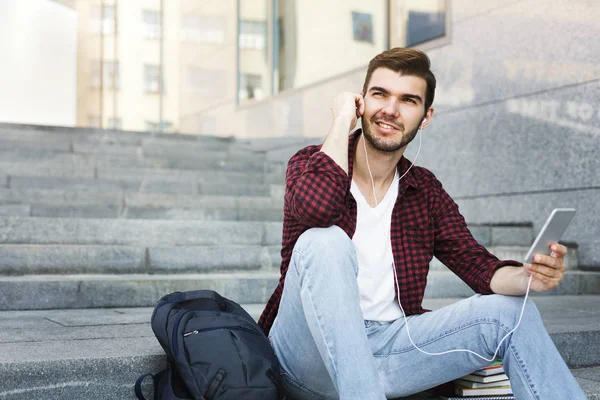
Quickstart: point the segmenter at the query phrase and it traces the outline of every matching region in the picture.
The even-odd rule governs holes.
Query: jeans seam
[[[325,333],[326,331],[323,324],[319,314],[316,309],[315,303],[312,298],[312,290],[311,286],[307,281],[306,286],[308,290],[308,294],[311,305],[315,313],[319,329],[323,337],[330,361],[333,369],[337,377],[337,368],[335,364],[336,359],[330,347],[329,342]],[[294,250],[294,252],[298,255],[300,259],[298,264],[302,264],[301,268],[303,268],[305,272],[306,270],[303,258],[304,256],[302,252]],[[298,385],[314,394],[320,396],[323,400],[325,397],[325,395],[305,387],[298,382]],[[292,375],[287,375],[290,377]]]
[[[487,324],[494,324],[496,325],[505,332],[505,334],[509,332],[509,329],[495,319],[484,318],[480,318],[469,322],[469,323],[461,325],[453,329],[446,331],[435,337],[425,342],[421,343],[414,343],[419,347],[423,347],[438,341],[441,339],[459,332],[471,327],[478,325]],[[392,350],[385,354],[383,353],[374,353],[373,355],[376,357],[386,357],[395,354],[400,354],[415,350],[415,347],[411,345],[399,350]]]
[[[510,345],[510,350],[518,364],[521,370],[522,374],[521,374],[525,379],[533,397],[538,400],[540,400],[540,398],[533,382],[528,372],[528,370],[519,354],[513,344]]]

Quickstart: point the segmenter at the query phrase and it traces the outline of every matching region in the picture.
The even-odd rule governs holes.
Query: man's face
[[[362,128],[366,138],[373,148],[385,152],[394,152],[405,146],[413,140],[424,117],[424,105],[426,89],[426,81],[419,77],[408,75],[400,75],[399,73],[386,68],[378,68],[373,72],[364,97],[365,101],[365,109],[362,119]]]

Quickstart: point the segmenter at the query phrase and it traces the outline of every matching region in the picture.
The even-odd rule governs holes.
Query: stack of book
[[[474,400],[478,399],[493,400],[505,400],[514,399],[510,383],[508,376],[504,372],[503,364],[500,360],[491,365],[476,371],[459,379],[453,381],[455,397],[444,397],[449,400],[456,399],[469,399]]]

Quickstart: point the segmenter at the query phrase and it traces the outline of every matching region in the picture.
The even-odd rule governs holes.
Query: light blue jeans
[[[384,323],[363,320],[359,302],[357,279],[358,268],[353,242],[338,226],[327,228],[313,228],[302,234],[295,246],[288,271],[278,315],[270,332],[270,341],[281,363],[284,387],[294,399],[380,400],[410,395],[463,376],[489,364],[480,358],[465,352],[434,356],[424,354],[415,349],[408,339],[404,318]],[[491,359],[499,341],[517,324],[524,297],[493,295],[476,295],[439,310],[408,317],[411,336],[418,346],[427,352],[439,352],[459,348],[470,349]],[[532,301],[528,300],[520,326],[502,345],[499,352],[518,400],[585,399],[584,394],[560,355],[544,327],[537,309]]]

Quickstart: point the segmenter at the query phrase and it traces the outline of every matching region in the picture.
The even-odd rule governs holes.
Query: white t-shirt
[[[360,304],[363,314],[363,319],[375,321],[391,321],[399,318],[403,315],[396,299],[396,290],[394,285],[393,258],[390,240],[391,216],[398,194],[398,173],[396,169],[394,180],[384,197],[375,208],[371,207],[361,193],[354,181],[352,181],[350,190],[357,203],[357,224],[355,233],[352,239],[355,246],[358,260],[359,270],[357,278],[360,296]]]

